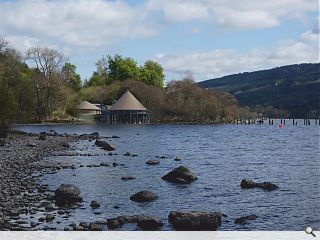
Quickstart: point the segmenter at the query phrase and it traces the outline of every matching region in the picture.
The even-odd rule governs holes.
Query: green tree
[[[62,73],[64,80],[65,83],[71,87],[74,91],[78,92],[81,88],[81,80],[80,75],[76,73],[76,66],[70,63],[65,63],[65,64],[62,68]]]
[[[139,79],[139,69],[135,60],[131,58],[125,58],[120,55],[116,55],[112,57],[112,56],[108,55],[107,58],[107,72],[112,81],[124,81],[130,79]]]
[[[30,80],[33,73],[26,64],[22,62],[22,58],[19,52],[14,49],[6,47],[0,43],[2,45],[0,53],[0,123],[10,124],[13,121],[18,122],[22,122],[30,120],[33,116],[34,97],[33,90],[33,84],[31,80]],[[2,42],[5,40],[0,40]]]
[[[146,84],[155,86],[163,88],[164,83],[164,79],[165,75],[164,75],[162,66],[158,63],[154,61],[150,60],[149,60],[145,62],[144,66],[140,68],[140,80],[146,83]]]

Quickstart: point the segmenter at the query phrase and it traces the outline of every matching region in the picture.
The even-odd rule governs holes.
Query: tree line
[[[171,81],[164,85],[165,76],[162,66],[153,60],[148,60],[140,67],[134,59],[117,55],[110,55],[104,56],[96,62],[96,68],[91,77],[82,83],[80,76],[76,71],[76,66],[68,61],[68,58],[57,50],[45,47],[32,47],[23,54],[11,47],[4,38],[0,38],[0,124],[5,125],[12,123],[24,123],[72,119],[75,117],[74,108],[82,100],[87,100],[91,102],[111,105],[128,89],[145,105],[152,114],[154,122],[204,122],[227,121],[236,117],[245,116],[252,114],[248,109],[239,107],[232,95],[212,89],[204,89],[197,86],[190,76],[186,76],[179,80]]]

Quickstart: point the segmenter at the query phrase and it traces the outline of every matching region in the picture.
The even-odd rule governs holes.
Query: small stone
[[[47,211],[54,211],[56,209],[53,204],[50,204],[46,206],[45,209]]]
[[[96,201],[95,200],[91,202],[90,206],[94,209],[101,207],[100,206],[100,204]]]
[[[53,221],[55,217],[51,214],[47,214],[45,219],[47,223],[48,222],[52,222]]]
[[[133,155],[129,152],[127,152],[123,155],[126,156],[130,156]]]
[[[145,163],[148,165],[159,165],[160,163],[160,161],[158,160],[149,160]]]
[[[90,231],[101,231],[102,229],[100,225],[99,227],[99,225],[94,223],[90,223],[89,227]]]
[[[88,223],[84,222],[80,222],[79,226],[83,227],[84,228],[88,228],[89,227]]]

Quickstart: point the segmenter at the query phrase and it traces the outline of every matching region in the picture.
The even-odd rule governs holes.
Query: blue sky
[[[203,80],[240,72],[264,69],[290,64],[308,62],[319,62],[319,0],[270,0],[266,1],[250,0],[141,0],[137,1],[131,0],[112,1],[102,0],[33,0],[25,1],[21,0],[11,1],[0,0],[0,35],[8,40],[11,46],[16,48],[22,52],[33,46],[45,46],[57,49],[65,54],[73,64],[77,64],[77,70],[83,79],[90,77],[95,68],[95,62],[104,55],[117,53],[136,59],[141,66],[148,58],[157,61],[164,67],[167,81],[183,77],[187,72],[192,74],[196,81]]]

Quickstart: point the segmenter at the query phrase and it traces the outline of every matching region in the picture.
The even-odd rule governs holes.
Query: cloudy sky
[[[94,63],[103,55],[118,53],[128,57],[132,57],[142,64],[149,59],[157,60],[164,67],[167,81],[180,78],[187,72],[191,72],[197,82],[198,81],[234,73],[264,69],[290,64],[308,62],[319,62],[319,0],[113,0],[0,0],[0,35],[6,38],[12,46],[23,52],[30,47],[38,45],[55,48],[62,52],[69,57],[69,61],[77,65],[77,69],[83,79],[90,77],[95,68]]]

